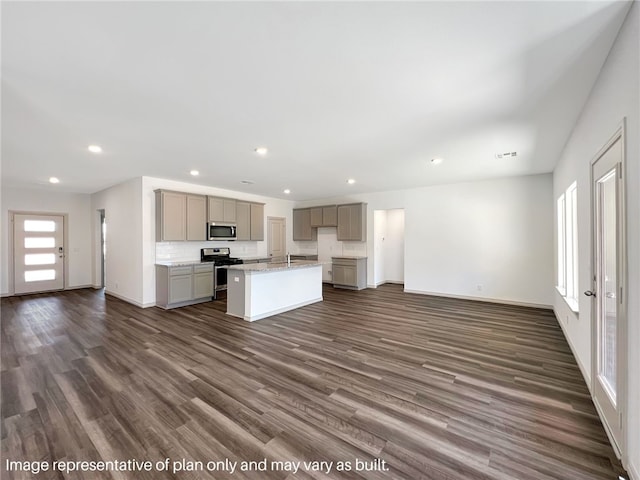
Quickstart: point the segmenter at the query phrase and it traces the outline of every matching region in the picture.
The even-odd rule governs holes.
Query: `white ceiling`
[[[628,10],[630,2],[566,2],[253,2],[42,2],[2,2],[2,185],[39,186],[58,190],[91,193],[136,176],[153,176],[278,197],[289,187],[292,199],[303,200],[359,192],[389,190],[494,177],[551,172]],[[89,144],[101,144],[105,153],[95,156],[85,150]],[[495,152],[518,151],[516,159],[495,159]],[[265,159],[256,155],[253,148],[264,145],[270,149]],[[446,160],[436,168],[428,161],[439,156]],[[48,185],[48,177],[59,176],[61,184]],[[188,174],[192,168],[202,172],[197,179]],[[358,182],[347,186],[350,176]]]

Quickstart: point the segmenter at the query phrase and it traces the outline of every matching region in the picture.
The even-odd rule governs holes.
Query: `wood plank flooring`
[[[2,299],[2,478],[91,479],[214,479],[406,479],[563,480],[614,479],[622,472],[596,414],[580,372],[551,311],[408,294],[395,284],[358,292],[324,288],[324,302],[249,324],[226,315],[224,300],[169,311],[137,308],[94,289]],[[41,473],[6,471],[5,460],[36,461],[173,460],[334,461],[331,473],[300,469],[297,473],[282,470],[258,471],[137,472]],[[356,462],[356,458],[377,471],[336,471],[335,461]]]

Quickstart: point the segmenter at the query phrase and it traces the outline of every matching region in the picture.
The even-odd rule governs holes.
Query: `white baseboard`
[[[554,307],[553,311],[555,318],[560,326],[564,336],[569,346],[579,368],[590,393],[591,397],[593,397],[591,382],[591,377],[590,370],[587,370],[585,366],[582,362],[577,354],[576,348],[573,344],[571,339],[566,330],[565,324],[561,321],[560,317]]]
[[[87,285],[82,285],[68,286],[64,288],[61,290],[55,290],[40,292],[33,292],[34,295],[42,293],[44,294],[47,293],[54,293],[62,291],[78,290],[79,289],[93,288],[93,285],[89,284],[85,284]],[[5,292],[0,294],[1,298],[16,296],[15,293],[13,293]]]
[[[322,295],[321,297],[298,303],[298,304],[288,306],[277,309],[254,316],[253,317],[236,315],[227,311],[228,315],[243,319],[243,320],[251,322],[272,316],[277,314],[282,313],[315,303],[324,301]]]
[[[105,294],[109,295],[134,305],[140,308],[147,308],[155,306],[155,302],[144,303],[144,304],[135,300],[129,298],[123,295],[115,293],[106,289],[105,290]]]
[[[93,285],[89,284],[85,284],[87,285],[69,286],[64,289],[65,290],[73,290],[82,289],[93,288]]]
[[[367,288],[376,288],[381,285],[386,284],[396,284],[403,285],[405,281],[385,280],[383,281],[381,281],[374,284],[369,284],[368,283]]]
[[[627,467],[627,472],[629,473],[630,479],[631,480],[640,480],[640,468],[637,467],[632,463],[630,461]]]
[[[468,296],[425,291],[406,289],[405,287],[404,292],[409,293],[433,296],[476,301],[509,305],[546,309],[551,310],[553,309],[552,305],[542,304],[523,302],[487,297]]]

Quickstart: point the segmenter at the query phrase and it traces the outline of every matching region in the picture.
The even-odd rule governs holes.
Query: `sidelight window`
[[[575,182],[557,199],[557,289],[567,302],[573,311],[578,311],[578,243],[577,220],[577,183]]]

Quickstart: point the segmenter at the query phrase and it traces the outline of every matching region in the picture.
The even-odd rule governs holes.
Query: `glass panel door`
[[[15,214],[13,218],[14,236],[14,250],[13,254],[14,266],[14,293],[20,294],[62,289],[64,288],[64,216],[57,215]]]
[[[593,392],[594,402],[615,449],[621,454],[624,447],[624,436],[622,418],[624,403],[625,340],[626,320],[623,300],[624,272],[625,268],[623,250],[624,243],[623,162],[623,143],[621,134],[609,142],[592,164],[592,177],[593,279],[593,290],[584,292],[592,299],[591,303],[593,346]]]
[[[617,221],[617,188],[616,184],[617,170],[613,169],[597,181],[596,193],[597,197],[598,221],[597,232],[598,284],[596,302],[598,310],[598,376],[611,400],[612,404],[616,406],[617,394],[616,388],[617,326],[617,247],[616,243]]]

